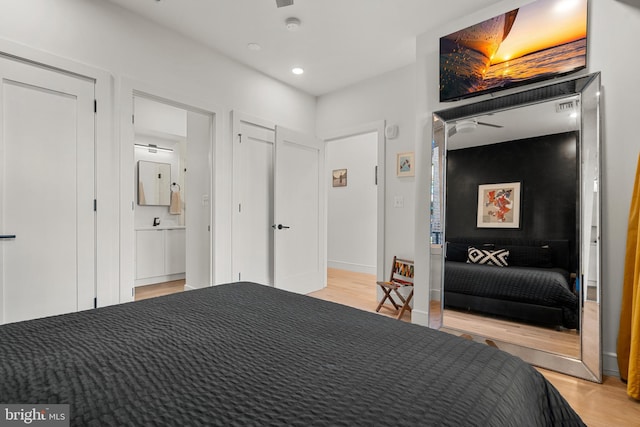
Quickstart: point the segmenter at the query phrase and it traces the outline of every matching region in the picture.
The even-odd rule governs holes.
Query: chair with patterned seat
[[[401,319],[405,311],[411,311],[410,303],[413,297],[414,261],[394,257],[389,281],[378,281],[377,283],[383,291],[383,296],[376,309],[378,313],[388,299],[398,312],[397,319]],[[403,295],[400,289],[409,289],[408,295]],[[399,302],[394,299],[397,298]]]

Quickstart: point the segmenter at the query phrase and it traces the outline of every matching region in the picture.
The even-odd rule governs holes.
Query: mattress
[[[497,349],[430,329],[332,303],[251,283],[234,283],[137,302],[0,326],[0,403],[25,403],[70,404],[70,425],[96,426],[101,425],[303,425],[439,425],[462,426],[583,425],[578,416],[550,383],[527,363]]]
[[[511,301],[547,307],[562,309],[563,326],[572,329],[578,327],[578,298],[570,290],[566,278],[567,274],[565,270],[548,268],[514,267],[501,267],[446,261],[445,266],[445,274],[444,291],[505,301]]]

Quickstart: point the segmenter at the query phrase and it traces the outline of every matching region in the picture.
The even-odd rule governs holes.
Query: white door
[[[233,255],[232,260],[234,280],[250,281],[266,285],[273,285],[273,231],[271,227],[273,223],[273,189],[275,128],[265,122],[234,112],[234,178]]]
[[[94,82],[36,66],[0,57],[0,129],[0,234],[9,237],[0,239],[0,324],[94,308],[95,289],[94,148]]]
[[[185,250],[186,256],[186,284],[192,288],[200,288],[210,286],[212,282],[211,273],[211,248],[212,244],[211,221],[211,148],[213,115],[187,110],[187,156],[185,167],[185,202],[186,246]],[[185,256],[181,258],[185,263]]]
[[[274,224],[275,250],[274,259],[275,287],[303,294],[315,291],[324,287],[326,274],[324,243],[324,201],[322,179],[324,168],[324,143],[310,136],[302,134],[277,126],[276,131],[274,203]]]

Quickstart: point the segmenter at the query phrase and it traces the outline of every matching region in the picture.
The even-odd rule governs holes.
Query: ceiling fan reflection
[[[484,126],[496,128],[502,128],[505,126],[485,122],[481,122],[475,119],[467,119],[456,122],[448,131],[449,138],[457,133],[468,133],[472,132],[479,126]]]

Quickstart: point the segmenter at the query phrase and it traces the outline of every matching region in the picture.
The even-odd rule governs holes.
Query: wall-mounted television
[[[564,75],[585,68],[587,59],[587,0],[538,0],[440,38],[440,101],[452,101]]]

